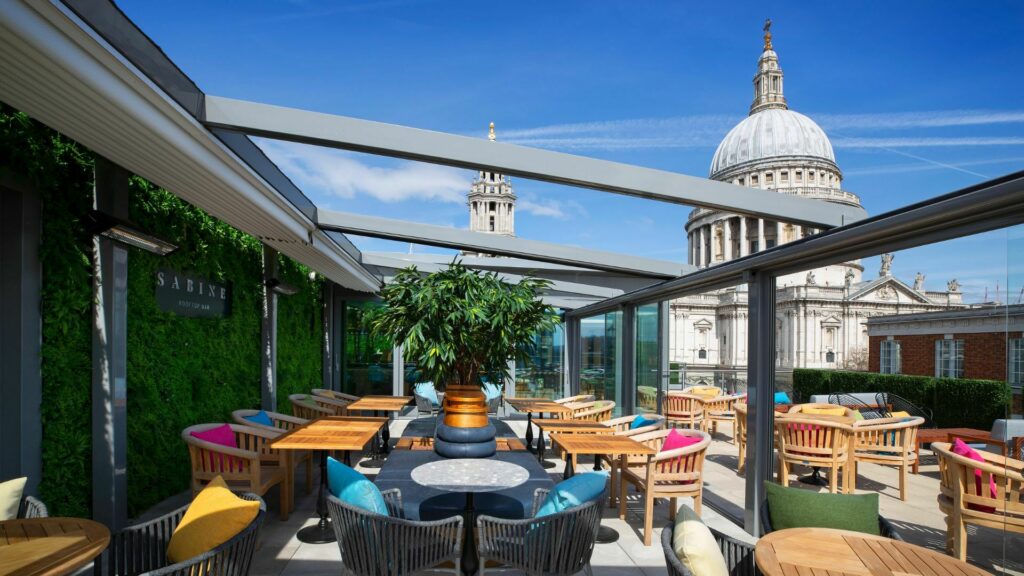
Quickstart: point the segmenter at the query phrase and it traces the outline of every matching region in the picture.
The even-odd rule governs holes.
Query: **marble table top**
[[[420,465],[411,471],[411,480],[420,485],[452,492],[490,492],[517,487],[529,480],[529,470],[516,464],[490,459],[461,458],[441,460]]]

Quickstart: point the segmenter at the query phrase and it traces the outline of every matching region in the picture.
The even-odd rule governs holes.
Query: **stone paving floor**
[[[944,547],[945,525],[935,500],[938,488],[937,467],[932,456],[923,452],[921,475],[910,476],[908,502],[899,501],[896,469],[872,465],[860,465],[857,492],[876,491],[881,493],[881,513],[893,522],[901,535],[909,542],[939,550]],[[315,523],[315,494],[306,497],[299,488],[296,498],[296,510],[286,523],[277,518],[276,498],[272,492],[268,501],[269,511],[251,573],[257,576],[340,574],[340,553],[336,544],[315,545],[300,543],[294,536],[301,527]],[[651,576],[667,574],[660,544],[660,530],[668,521],[668,503],[656,504],[654,525],[656,530],[652,547],[642,545],[642,508],[639,501],[631,501],[627,521],[619,521],[615,510],[606,507],[604,524],[615,528],[620,534],[619,541],[609,544],[598,544],[591,560],[595,575]],[[730,429],[726,425],[716,437],[709,451],[705,465],[705,493],[728,514],[743,515],[744,479],[736,474],[736,448],[730,442]],[[1024,575],[1024,535],[1010,535],[1004,539],[1001,532],[984,529],[972,530],[968,542],[969,561],[991,572]],[[702,514],[708,524],[735,537],[751,539],[743,530],[706,505]],[[399,438],[409,420],[397,419],[391,425],[392,439]],[[521,438],[525,432],[525,420],[511,419],[509,423]],[[549,470],[554,481],[560,480],[564,464],[551,458],[559,465]],[[296,485],[304,486],[303,473],[297,471]],[[376,469],[359,469],[372,478]],[[791,486],[807,487],[794,481]]]

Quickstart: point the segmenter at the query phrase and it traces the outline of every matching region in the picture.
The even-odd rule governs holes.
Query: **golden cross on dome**
[[[490,122],[489,126],[489,130],[488,139],[491,141],[495,141],[496,139],[494,122]]]
[[[763,27],[764,33],[764,50],[772,50],[772,35],[770,30],[772,22],[770,18],[767,18]]]

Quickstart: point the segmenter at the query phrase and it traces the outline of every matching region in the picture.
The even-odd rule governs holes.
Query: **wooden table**
[[[20,519],[0,521],[0,575],[14,574],[31,576],[40,575],[61,575],[73,572],[92,561],[107,548],[111,535],[106,526],[92,520],[73,518],[50,517],[46,518]]]
[[[947,555],[908,543],[856,532],[819,528],[797,528],[773,532],[762,537],[756,545],[755,560],[758,568],[765,576],[816,575],[861,575],[880,576],[897,575],[983,575],[987,572]]]
[[[563,478],[567,479],[575,473],[577,458],[581,455],[608,456],[619,456],[623,458],[635,455],[647,456],[657,454],[656,450],[641,443],[629,437],[610,434],[551,433],[552,445],[556,444],[568,454]],[[608,543],[615,542],[619,537],[619,533],[613,528],[602,525],[598,531],[597,542],[602,543]],[[610,502],[614,502],[616,487],[615,471],[613,468],[610,480]],[[599,469],[600,460],[595,458],[595,470]]]
[[[527,425],[525,435],[527,448],[532,450],[533,433],[532,426],[532,413],[538,413],[542,415],[545,413],[564,415],[571,415],[572,408],[546,399],[522,398],[509,398],[505,401],[518,411],[527,413]]]
[[[546,429],[549,434],[555,433],[570,434],[584,434],[588,435],[601,434],[612,434],[614,429],[601,423],[596,422],[557,418],[535,418],[532,423],[538,427],[538,434],[536,450],[539,462],[546,468],[555,467],[554,463],[547,462],[544,458],[546,448],[543,435]]]
[[[389,416],[390,412],[400,411],[410,404],[415,398],[411,396],[397,396],[369,395],[363,397],[347,406],[346,411],[350,413],[354,411],[372,411],[375,417],[380,415]],[[380,430],[379,442],[374,445],[370,459],[362,463],[363,467],[380,468],[383,464],[383,456],[389,452],[390,433],[387,425]]]
[[[345,464],[350,465],[350,450],[361,450],[377,436],[379,430],[386,427],[388,419],[383,417],[365,417],[331,416],[314,420],[305,425],[294,429],[271,441],[270,448],[276,450],[314,450],[319,452],[320,460],[320,483],[317,502],[318,524],[300,529],[297,535],[299,540],[306,543],[328,543],[336,540],[328,518],[326,503],[327,477],[327,452],[337,450],[343,451]]]
[[[1001,446],[1005,457],[1007,449],[1005,442],[992,439],[989,431],[969,428],[939,428],[933,429],[919,428],[915,442],[916,456],[912,471],[915,475],[919,473],[920,449],[922,445],[937,442],[948,442],[952,443],[953,439],[958,437],[965,441],[983,442]]]

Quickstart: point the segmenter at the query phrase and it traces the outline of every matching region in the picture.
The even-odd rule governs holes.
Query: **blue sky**
[[[501,140],[704,176],[719,140],[747,114],[765,17],[771,17],[789,105],[818,122],[830,136],[844,177],[843,188],[859,194],[872,215],[1024,168],[1024,80],[1018,72],[1024,49],[1018,33],[1024,21],[1024,4],[1013,2],[848,2],[807,5],[772,2],[524,2],[484,3],[389,0],[341,2],[155,2],[132,0],[118,3],[207,93],[483,137],[491,120]],[[472,172],[289,144],[260,142],[319,206],[462,227],[468,225],[464,199]],[[684,222],[690,208],[517,179],[519,236],[679,261],[685,260]],[[921,270],[930,289],[942,289],[949,278],[958,277],[970,301],[994,296],[997,281],[1006,300],[1008,243],[1014,232],[1003,231],[898,253],[892,269],[906,282]],[[407,250],[407,245],[354,238],[364,250]],[[865,259],[866,279],[876,275],[878,258]]]

